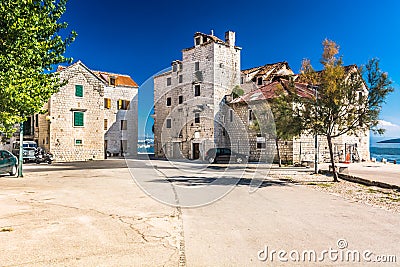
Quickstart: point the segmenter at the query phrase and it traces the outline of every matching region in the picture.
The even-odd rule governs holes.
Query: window
[[[182,83],[183,81],[183,75],[179,75],[179,83]]]
[[[39,127],[39,114],[36,114],[35,117],[35,127]]]
[[[127,130],[127,120],[121,120],[121,130]]]
[[[257,142],[257,149],[265,149],[266,147],[266,143],[264,142]]]
[[[108,130],[108,119],[104,119],[104,130]]]
[[[249,109],[248,112],[249,117],[248,118],[249,122],[255,120],[256,119],[255,115],[251,109]]]
[[[244,77],[241,77],[240,83],[243,84],[244,82]]]
[[[171,79],[169,76],[167,79],[167,86],[171,85]]]
[[[358,92],[358,101],[361,106],[363,99],[363,93],[362,92]]]
[[[207,41],[207,36],[203,36],[203,43],[206,43]]]
[[[121,154],[127,152],[127,140],[121,140],[120,142]]]
[[[262,77],[258,77],[257,80],[257,85],[262,85],[263,83]]]
[[[167,97],[166,101],[166,105],[169,106],[171,106],[171,101],[172,103],[171,97]]]
[[[73,115],[73,126],[76,127],[83,127],[84,125],[84,112],[74,112]]]
[[[118,100],[117,103],[118,109],[121,110],[129,110],[130,106],[130,101],[126,100]]]
[[[196,85],[195,86],[195,96],[200,96],[200,85],[198,84]]]
[[[111,86],[115,86],[116,84],[116,77],[112,76],[109,78],[109,83]]]
[[[183,102],[183,97],[181,94],[178,98],[179,105],[180,104],[184,103]]]
[[[173,68],[173,72],[176,72],[177,70],[177,65],[175,62],[172,67]]]
[[[200,113],[195,113],[195,123],[200,123]]]
[[[179,63],[179,69],[182,70],[183,70],[183,63]]]
[[[200,41],[201,41],[200,37],[196,37],[198,38],[195,38],[195,44],[196,46],[200,45]]]
[[[107,98],[104,98],[104,108],[109,109],[111,108],[111,99]]]
[[[195,71],[198,71],[200,69],[199,66],[199,62],[197,62],[199,61],[195,62]]]
[[[75,96],[78,97],[83,97],[83,85],[75,85]]]
[[[82,145],[83,143],[82,139],[75,139],[75,145]]]
[[[230,110],[229,114],[230,112],[230,122],[233,122],[233,110]]]
[[[166,128],[171,128],[171,119],[166,119]]]

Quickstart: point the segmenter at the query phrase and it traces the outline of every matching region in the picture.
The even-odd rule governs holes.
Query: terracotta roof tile
[[[289,85],[289,81],[281,79],[283,80],[273,82],[263,86],[258,89],[251,92],[233,100],[229,103],[250,103],[248,102],[267,100],[277,97],[277,91],[283,89],[288,90],[287,88]],[[309,88],[307,84],[295,82],[294,85],[295,85],[297,94],[301,97],[313,97],[314,91]]]
[[[138,85],[131,77],[127,75],[111,73],[107,72],[97,71],[92,71],[95,75],[102,79],[102,80],[108,84],[109,82],[110,77],[115,77],[116,79],[116,86],[134,87],[138,87]]]

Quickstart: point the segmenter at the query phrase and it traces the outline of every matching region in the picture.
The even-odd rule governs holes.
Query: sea
[[[400,144],[398,143],[378,143],[379,141],[387,139],[391,139],[389,138],[371,138],[370,146],[370,150],[371,158],[376,158],[377,161],[382,161],[383,158],[387,159],[388,162],[394,162],[396,159],[396,163],[400,165]]]

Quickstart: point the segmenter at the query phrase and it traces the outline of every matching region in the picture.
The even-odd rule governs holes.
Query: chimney
[[[225,31],[225,42],[230,46],[235,46],[235,32],[231,31],[227,31],[226,33]]]
[[[212,29],[210,35],[213,36],[214,36],[214,31]]]

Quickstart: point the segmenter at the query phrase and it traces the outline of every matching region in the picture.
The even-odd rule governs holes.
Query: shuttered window
[[[82,139],[75,139],[75,145],[82,145],[83,143]]]
[[[79,97],[83,97],[83,85],[75,85],[75,96]]]
[[[73,122],[75,127],[83,127],[84,125],[84,113],[82,112],[74,112],[73,115]]]
[[[118,100],[117,103],[118,109],[121,110],[129,110],[130,105],[130,101],[126,100]]]
[[[104,108],[109,109],[111,108],[111,99],[107,98],[105,98],[104,101]]]

